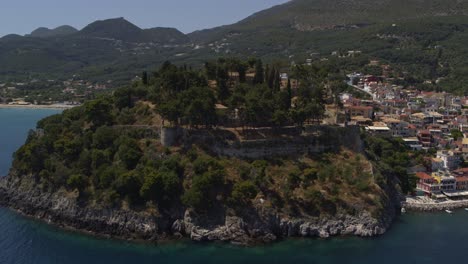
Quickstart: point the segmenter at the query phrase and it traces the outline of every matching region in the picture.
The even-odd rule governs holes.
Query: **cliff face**
[[[384,234],[390,226],[398,211],[399,204],[396,191],[390,188],[386,190],[388,196],[383,205],[383,209],[379,216],[373,216],[364,209],[355,216],[340,214],[325,218],[307,218],[295,217],[281,214],[273,210],[262,207],[262,200],[240,215],[223,210],[211,216],[198,215],[185,208],[173,208],[170,213],[158,216],[147,212],[139,212],[131,210],[104,208],[97,206],[81,205],[76,195],[71,194],[63,190],[52,193],[44,192],[28,184],[29,180],[24,177],[20,178],[11,176],[0,180],[0,204],[24,214],[64,228],[69,228],[98,235],[131,240],[157,241],[178,238],[188,238],[194,241],[204,242],[209,241],[220,241],[243,245],[250,245],[260,243],[267,243],[290,237],[316,237],[327,238],[332,236],[347,235],[370,237]]]

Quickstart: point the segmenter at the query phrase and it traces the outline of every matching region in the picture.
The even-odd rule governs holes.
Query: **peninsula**
[[[40,121],[23,146],[16,153],[11,173],[0,181],[0,203],[24,214],[64,227],[124,239],[154,241],[184,237],[197,241],[221,241],[245,245],[270,242],[289,237],[327,237],[339,235],[373,236],[384,234],[400,210],[400,193],[409,191],[409,176],[394,164],[402,160],[409,160],[405,144],[395,139],[366,136],[357,125],[349,125],[335,92],[348,88],[344,79],[338,80],[317,67],[297,66],[288,76],[280,73],[278,65],[264,65],[261,60],[220,59],[205,64],[205,68],[199,70],[176,66],[166,61],[157,72],[144,73],[132,85],[116,90],[113,95],[99,98]]]

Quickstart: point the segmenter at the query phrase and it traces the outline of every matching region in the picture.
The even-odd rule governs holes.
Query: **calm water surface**
[[[188,242],[182,242],[160,245],[140,245],[117,241],[104,240],[65,231],[22,217],[4,208],[0,208],[0,264],[23,264],[35,263],[39,264],[66,263],[76,264],[135,263],[243,263],[267,264],[278,263],[365,263],[468,263],[468,212],[461,210],[452,215],[444,213],[428,214],[409,214],[400,218],[385,236],[374,239],[344,238],[329,240],[292,240],[268,246],[252,248],[244,248],[215,244],[201,245]],[[36,122],[45,116],[57,113],[59,111],[43,110],[0,109],[0,175],[5,175],[11,163],[11,155],[25,140],[28,130],[34,127]]]

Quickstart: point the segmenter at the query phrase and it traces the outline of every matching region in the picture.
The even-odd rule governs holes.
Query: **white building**
[[[457,169],[457,168],[459,165],[460,160],[458,156],[452,151],[438,151],[437,154],[437,158],[442,160],[443,161],[444,169],[453,170]]]

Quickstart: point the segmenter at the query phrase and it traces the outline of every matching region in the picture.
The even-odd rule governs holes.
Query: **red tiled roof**
[[[426,173],[422,172],[418,172],[417,174],[416,172],[416,177],[422,180],[427,180],[432,179],[434,178]]]
[[[458,174],[468,174],[468,168],[462,168],[460,169],[453,171]]]
[[[374,107],[366,106],[353,106],[349,107],[350,109],[357,110],[372,110],[373,108]]]
[[[458,182],[468,182],[468,177],[457,177],[456,180]]]

